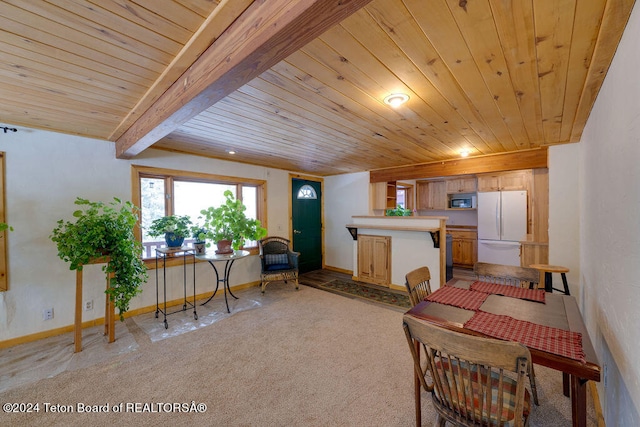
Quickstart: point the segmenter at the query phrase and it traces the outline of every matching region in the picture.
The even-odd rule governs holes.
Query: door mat
[[[313,285],[312,286],[325,290],[331,291],[335,293],[344,294],[361,298],[380,303],[403,308],[411,309],[411,304],[408,295],[401,294],[370,287],[362,283],[349,280],[334,279],[329,282]]]

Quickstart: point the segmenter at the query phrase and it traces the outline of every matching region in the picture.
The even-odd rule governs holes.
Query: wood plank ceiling
[[[465,149],[473,156],[520,151],[580,140],[583,129],[634,4],[634,0],[338,0],[228,0],[7,0],[0,2],[0,121],[5,124],[31,127],[113,141],[121,158],[138,154],[127,150],[146,137],[138,152],[148,147],[255,164],[322,176],[454,159]],[[258,63],[250,53],[216,78],[216,70],[249,48],[263,55]],[[384,96],[398,92],[409,94],[409,102],[395,109],[383,103]],[[210,93],[200,97],[186,92],[197,86],[194,69],[199,71]],[[276,27],[284,32],[264,39]]]

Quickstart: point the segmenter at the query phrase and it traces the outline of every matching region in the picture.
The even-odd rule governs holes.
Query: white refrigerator
[[[478,261],[497,264],[520,266],[520,242],[525,238],[527,227],[527,196],[526,191],[498,191],[494,192],[479,192],[477,201],[478,217]]]

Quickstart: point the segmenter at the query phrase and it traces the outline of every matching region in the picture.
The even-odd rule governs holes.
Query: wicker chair
[[[443,427],[447,421],[457,426],[526,426],[531,411],[530,398],[525,386],[531,360],[530,351],[523,345],[518,343],[463,334],[439,327],[406,314],[403,319],[403,325],[413,360],[416,373],[420,370],[420,382],[424,388],[431,391],[433,405],[438,415],[435,425]],[[418,342],[427,348],[426,356],[433,379],[432,387],[426,384],[414,342]],[[420,393],[416,392],[416,408],[420,407]],[[416,412],[416,416],[420,417],[420,412]]]
[[[299,290],[298,277],[298,261],[299,253],[291,251],[289,245],[290,241],[284,238],[275,236],[269,236],[259,241],[261,264],[261,292],[264,293],[267,284],[273,281],[283,281],[286,283],[290,280],[295,283],[295,288]]]

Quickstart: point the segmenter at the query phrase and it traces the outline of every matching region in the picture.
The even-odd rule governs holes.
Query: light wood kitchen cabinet
[[[532,186],[530,202],[530,210],[529,215],[531,223],[531,227],[529,232],[533,235],[533,241],[538,242],[548,242],[548,231],[549,225],[548,221],[549,203],[549,193],[548,170],[546,167],[532,170]],[[535,263],[545,264],[548,262],[536,262]]]
[[[380,210],[392,209],[396,208],[396,181],[391,182],[386,182],[370,183],[371,192],[370,190],[371,200],[371,209]]]
[[[417,189],[417,209],[435,209],[444,210],[447,206],[446,182],[443,180],[439,180],[435,181],[419,181],[416,183]]]
[[[526,240],[521,242],[521,267],[528,267],[533,264],[548,264],[548,243],[535,241],[534,236],[528,235]]]
[[[524,190],[528,190],[531,174],[531,170],[520,170],[522,171],[505,172],[501,173],[483,174],[477,176],[477,191],[481,192],[494,191]]]
[[[391,270],[390,266],[391,254],[391,238],[388,236],[362,235],[358,234],[358,280],[369,283],[385,286],[389,286],[391,278]]]
[[[452,238],[452,251],[453,265],[456,267],[460,267],[471,268],[477,262],[477,232],[468,230],[447,230],[447,233],[451,234]]]
[[[475,193],[477,188],[476,181],[476,177],[463,177],[459,178],[450,179],[446,180],[446,193]]]

